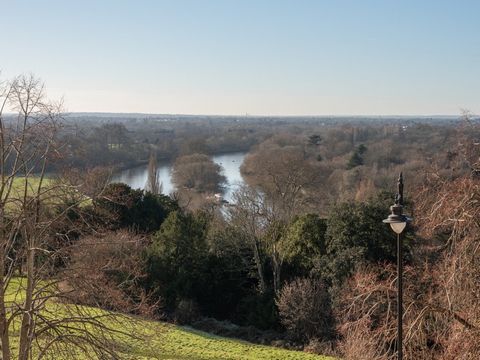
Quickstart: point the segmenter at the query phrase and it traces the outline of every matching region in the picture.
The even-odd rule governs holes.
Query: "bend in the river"
[[[240,171],[240,167],[245,157],[246,153],[244,152],[238,152],[234,153],[229,153],[212,156],[212,160],[223,167],[223,174],[227,179],[224,192],[224,199],[232,203],[232,196],[234,192],[244,181]],[[148,175],[148,165],[143,165],[123,170],[113,176],[112,182],[122,182],[127,184],[133,188],[145,188]],[[172,182],[171,175],[172,163],[168,162],[160,162],[158,165],[158,173],[164,194],[169,194],[175,190],[175,186]]]

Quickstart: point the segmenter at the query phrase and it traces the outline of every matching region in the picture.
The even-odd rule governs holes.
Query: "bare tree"
[[[264,194],[265,198],[275,210],[275,213],[284,220],[288,221],[295,215],[304,210],[310,205],[308,201],[312,199],[314,193],[318,191],[316,187],[319,177],[319,169],[313,165],[311,159],[307,159],[304,149],[298,146],[286,146],[282,147],[268,146],[264,146],[255,152],[247,156],[242,167],[242,172],[249,183],[260,188]]]
[[[270,201],[265,194],[258,189],[247,185],[245,185],[238,190],[234,195],[234,203],[229,209],[229,214],[230,222],[244,235],[244,239],[252,250],[253,257],[259,279],[259,291],[264,292],[267,286],[264,270],[264,257],[268,257],[273,277],[273,287],[276,294],[281,289],[281,272],[284,260],[284,256],[280,242],[287,223],[283,216],[285,214],[278,210],[275,202]]]
[[[231,223],[240,233],[244,235],[244,240],[248,245],[251,250],[253,255],[253,259],[258,277],[259,283],[259,290],[261,293],[265,292],[267,286],[266,281],[264,268],[263,249],[261,240],[264,224],[262,217],[262,208],[260,196],[252,187],[244,186],[234,193],[234,206],[229,207],[228,215]]]
[[[293,337],[303,340],[321,339],[331,337],[333,321],[331,311],[330,300],[327,289],[321,280],[308,278],[297,278],[284,286],[277,297],[276,302],[279,311],[279,315],[282,323]]]
[[[57,131],[61,125],[62,104],[48,102],[45,97],[44,85],[40,80],[31,75],[18,77],[9,82],[3,83],[0,92],[0,296],[0,336],[2,359],[7,360],[14,358],[25,360],[34,358],[71,358],[83,351],[89,358],[116,357],[114,339],[120,334],[129,334],[120,327],[114,325],[115,316],[98,310],[72,305],[66,306],[60,302],[69,290],[64,289],[65,279],[51,272],[52,264],[59,257],[63,256],[61,251],[50,246],[55,235],[52,230],[58,222],[65,218],[67,213],[86,200],[76,187],[60,179],[53,180],[46,177],[49,164],[62,155]],[[61,196],[66,193],[70,194],[68,203]],[[6,110],[14,111],[15,115],[6,115]],[[18,336],[18,341],[12,341],[12,336]]]
[[[480,181],[477,170],[480,157],[480,148],[478,144],[479,128],[466,117],[458,132],[458,146],[451,151],[448,166],[453,171],[447,171],[437,162],[433,163],[421,179],[423,183],[415,193],[415,224],[418,236],[421,240],[415,244],[411,264],[406,264],[404,275],[404,354],[408,359],[475,359],[480,357],[480,249],[478,241],[480,233]],[[396,290],[394,286],[397,274],[392,266],[378,266],[361,269],[346,283],[338,297],[340,300],[336,307],[339,333],[344,336],[340,347],[345,359],[373,359],[384,360],[393,358],[395,353],[396,320],[395,303]],[[463,167],[469,171],[459,172]],[[360,347],[363,354],[357,354]]]
[[[154,300],[152,296],[143,289],[140,283],[145,277],[145,259],[142,255],[146,244],[145,238],[130,231],[122,230],[115,232],[109,232],[105,234],[85,236],[78,240],[69,249],[70,259],[64,271],[71,291],[68,295],[72,302],[125,313],[129,313],[148,316],[152,318],[157,315],[158,305],[158,299]]]

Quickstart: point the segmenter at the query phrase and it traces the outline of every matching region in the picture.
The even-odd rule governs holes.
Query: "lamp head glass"
[[[407,223],[405,222],[391,222],[390,225],[393,231],[397,234],[401,234],[405,228]]]

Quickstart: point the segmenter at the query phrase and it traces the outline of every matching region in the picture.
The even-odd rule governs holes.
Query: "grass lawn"
[[[18,176],[13,179],[13,181],[12,192],[17,196],[22,194],[24,190],[25,186],[25,179],[24,177]],[[35,176],[30,176],[29,178],[28,176],[27,187],[27,193],[30,195],[36,193],[40,180],[40,178]],[[48,186],[51,181],[50,179],[46,178],[44,178],[42,187],[43,186],[44,187]]]
[[[334,358],[315,355],[297,351],[291,351],[272,347],[256,345],[238,340],[219,337],[206,333],[182,327],[161,323],[155,323],[151,329],[156,332],[145,346],[138,345],[130,349],[128,355],[135,359],[193,359],[197,360],[210,359],[236,359],[251,360],[258,359],[279,360],[283,359],[290,360],[315,360],[325,360]]]
[[[86,196],[82,195],[75,189],[58,182],[53,177],[45,177],[43,180],[41,192],[42,192],[41,198],[44,205],[57,205],[62,202],[62,199],[74,199],[82,207],[91,204],[91,199]],[[10,196],[10,201],[7,205],[7,208],[14,209],[20,206],[26,186],[27,190],[27,196],[32,196],[36,194],[38,189],[40,178],[35,176],[30,176],[26,185],[24,177],[14,177],[12,189]]]
[[[162,322],[145,320],[134,317],[126,317],[124,325],[116,320],[104,319],[105,323],[112,328],[122,326],[137,337],[133,338],[122,335],[117,335],[113,342],[122,354],[122,358],[132,360],[174,359],[183,360],[232,360],[236,359],[243,360],[334,360],[334,358],[266,346],[256,345],[240,340],[224,338],[199,331]],[[24,279],[20,278],[14,278],[10,285],[6,302],[11,302],[15,299],[20,302],[23,296],[22,291],[18,291]],[[49,312],[49,317],[54,316],[63,317],[73,305],[51,302],[47,305]],[[20,319],[16,319],[10,330],[12,344],[14,349],[18,343],[18,328]],[[96,315],[110,314],[105,310],[83,307]],[[79,354],[77,358],[81,360],[86,359],[85,355]]]

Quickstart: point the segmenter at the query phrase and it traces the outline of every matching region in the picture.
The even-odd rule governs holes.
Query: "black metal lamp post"
[[[403,286],[402,282],[403,272],[403,239],[401,235],[407,224],[412,220],[403,214],[403,177],[401,172],[398,181],[398,191],[395,200],[395,204],[390,207],[391,213],[383,222],[390,224],[391,228],[397,235],[397,269],[398,273],[397,278],[397,285],[398,289],[397,296],[397,307],[398,311],[397,326],[397,350],[398,360],[403,360],[403,328],[402,324],[403,316]]]

